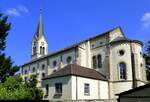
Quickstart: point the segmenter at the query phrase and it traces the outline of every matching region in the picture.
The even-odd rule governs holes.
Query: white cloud
[[[29,11],[25,6],[21,5],[19,5],[18,8],[20,11],[20,12],[29,13]]]
[[[15,8],[11,8],[7,10],[6,9],[6,13],[9,15],[16,16],[20,16],[20,12],[16,9]]]
[[[141,19],[142,23],[142,27],[146,29],[149,28],[150,28],[150,12],[146,12],[148,13],[145,13]]]
[[[29,12],[29,11],[26,7],[22,5],[18,5],[18,6],[14,8],[10,8],[6,10],[6,12],[8,15],[15,16],[21,16],[25,14],[28,14]]]

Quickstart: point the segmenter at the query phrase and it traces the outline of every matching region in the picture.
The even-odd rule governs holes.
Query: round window
[[[69,56],[68,56],[66,60],[68,64],[71,63],[72,58]]]
[[[119,55],[122,56],[124,55],[125,51],[123,50],[119,50]]]

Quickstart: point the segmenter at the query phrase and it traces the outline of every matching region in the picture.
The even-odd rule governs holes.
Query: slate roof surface
[[[77,76],[88,78],[100,80],[102,80],[106,81],[107,80],[105,76],[97,71],[93,69],[88,68],[80,66],[76,64],[72,64],[68,65],[65,67],[58,70],[50,75],[49,75],[42,79],[43,80],[55,78],[59,77],[70,76],[72,75]]]

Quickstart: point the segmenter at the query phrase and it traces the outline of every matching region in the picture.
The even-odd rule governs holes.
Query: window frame
[[[45,70],[45,64],[42,64],[42,70]]]
[[[63,87],[62,83],[55,83],[55,95],[57,95],[62,96]]]
[[[42,46],[40,46],[40,54],[42,54]]]
[[[120,49],[118,52],[119,56],[124,56],[125,54],[125,50],[124,49]]]
[[[44,78],[45,77],[45,73],[42,73],[42,78]]]
[[[32,69],[33,74],[34,73],[35,73],[36,70],[34,66]]]
[[[120,62],[119,65],[119,79],[122,80],[126,80],[127,78],[127,70],[126,63],[124,62]],[[122,63],[123,66],[121,66]],[[123,67],[125,68],[120,68]]]
[[[98,54],[97,57],[97,64],[98,68],[102,68],[102,58],[101,54]]]
[[[70,56],[69,55],[66,59],[67,64],[70,64],[72,60],[72,57]]]
[[[46,89],[45,94],[47,97],[49,94],[49,84],[46,84],[45,87],[45,91]]]
[[[56,67],[57,65],[57,61],[55,59],[52,64],[53,64],[53,67]]]
[[[97,58],[94,54],[94,56],[92,56],[92,60],[93,68],[96,69],[97,67]]]
[[[88,83],[84,83],[84,95],[90,95],[90,84]]]

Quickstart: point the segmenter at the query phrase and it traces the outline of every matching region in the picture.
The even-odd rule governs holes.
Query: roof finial
[[[40,14],[42,14],[42,0],[40,0]]]

